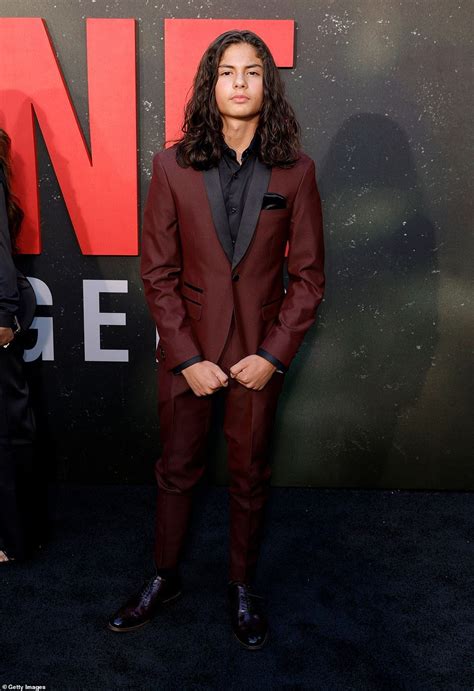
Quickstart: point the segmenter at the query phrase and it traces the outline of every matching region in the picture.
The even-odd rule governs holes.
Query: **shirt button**
[[[236,213],[237,211],[238,210],[234,207],[231,207],[231,213]]]

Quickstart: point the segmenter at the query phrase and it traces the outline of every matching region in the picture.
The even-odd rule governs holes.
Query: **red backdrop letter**
[[[94,255],[136,255],[138,251],[136,89],[135,59],[135,19],[87,19],[88,96],[91,149],[89,153],[73,105],[44,22],[37,18],[1,18],[0,23],[0,125],[12,138],[14,173],[14,189],[25,211],[26,217],[20,241],[21,251],[28,253],[40,253],[40,240],[33,110],[38,120],[82,253]]]

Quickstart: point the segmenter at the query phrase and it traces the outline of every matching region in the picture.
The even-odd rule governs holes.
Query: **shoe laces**
[[[250,594],[246,588],[240,590],[240,595],[239,602],[241,610],[250,614],[252,609],[252,604]]]
[[[244,586],[239,588],[239,601],[240,609],[250,614],[252,614],[255,608],[256,603],[255,600],[263,600],[263,597],[250,592],[248,587]]]
[[[140,598],[148,595],[152,592],[153,585],[156,579],[158,578],[161,580],[163,580],[161,576],[155,576],[144,582],[144,583],[141,588],[139,594]]]

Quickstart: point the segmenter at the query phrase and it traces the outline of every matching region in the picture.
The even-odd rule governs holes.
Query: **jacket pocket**
[[[292,211],[290,207],[277,208],[274,207],[270,208],[261,208],[262,219],[264,217],[272,218],[274,219],[281,216],[282,217],[290,216]]]
[[[186,296],[182,294],[186,308],[189,317],[193,319],[198,320],[201,318],[202,304],[196,301],[192,300]]]
[[[198,293],[202,293],[204,292],[203,289],[196,286],[186,281],[183,281],[183,285]]]

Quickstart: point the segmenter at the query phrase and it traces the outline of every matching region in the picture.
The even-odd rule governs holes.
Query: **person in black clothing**
[[[35,434],[35,420],[29,401],[29,392],[24,370],[22,337],[32,320],[36,305],[35,294],[30,284],[16,267],[14,261],[17,237],[24,214],[10,191],[10,138],[4,130],[0,129],[0,565],[13,560],[22,561],[30,555],[35,542],[33,538],[34,517],[33,453]]]

